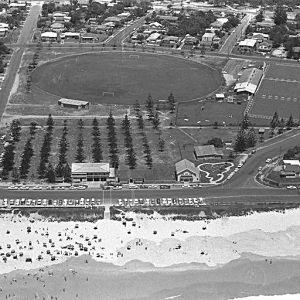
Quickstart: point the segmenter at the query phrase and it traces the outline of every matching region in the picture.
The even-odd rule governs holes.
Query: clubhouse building
[[[190,161],[186,159],[183,159],[175,164],[176,174],[177,181],[182,182],[198,182],[200,179],[200,172],[198,168]]]
[[[115,169],[110,167],[109,163],[72,163],[72,169],[71,167],[72,177],[72,182],[75,183],[81,183],[96,182],[103,183],[103,184],[109,181],[115,181],[116,177],[115,176]]]

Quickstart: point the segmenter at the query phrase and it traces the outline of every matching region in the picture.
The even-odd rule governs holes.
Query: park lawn
[[[209,100],[200,102],[179,103],[178,108],[177,119],[176,124],[180,126],[187,126],[191,125],[196,126],[205,126],[214,124],[216,122],[220,125],[234,126],[239,124],[242,119],[243,113],[246,107],[246,103],[238,104],[223,102],[207,101]]]
[[[117,140],[119,153],[120,165],[120,169],[127,171],[127,174],[135,177],[141,173],[148,182],[153,182],[160,180],[170,181],[175,180],[175,172],[174,163],[180,159],[179,149],[177,145],[174,146],[166,141],[165,149],[162,153],[158,149],[159,134],[149,126],[145,130],[149,143],[152,154],[153,164],[153,169],[148,169],[145,163],[142,142],[142,136],[133,120],[132,125],[132,136],[137,158],[137,165],[135,170],[131,171],[126,163],[126,156],[124,144],[124,135],[121,130],[120,125],[121,119],[116,119]],[[37,172],[40,161],[40,151],[46,131],[45,120],[38,124],[44,126],[39,126],[32,143],[34,151],[34,155],[31,160],[31,167],[28,176],[28,180],[39,182]],[[79,136],[78,120],[68,120],[68,130],[67,139],[69,146],[67,153],[67,160],[70,165],[75,161],[78,134]],[[53,131],[53,137],[51,147],[51,152],[49,161],[54,167],[58,162],[59,144],[62,134],[62,129],[63,119],[55,121],[55,125]],[[84,120],[84,126],[81,130],[84,141],[84,146],[85,162],[93,162],[92,155],[92,120]],[[19,167],[21,163],[21,155],[23,152],[25,144],[29,137],[29,126],[22,127],[20,142],[16,143],[15,167]],[[109,152],[107,138],[107,129],[105,125],[105,120],[99,118],[100,124],[101,139],[103,154],[103,161],[109,161]],[[161,137],[166,138],[164,130]],[[30,120],[26,120],[27,126]]]
[[[43,90],[53,94],[68,98],[77,99],[88,100],[94,103],[132,104],[137,100],[144,101],[150,92],[155,100],[167,98],[170,92],[173,92],[177,101],[185,101],[204,96],[217,89],[222,82],[222,77],[219,72],[209,67],[199,63],[165,55],[156,55],[144,53],[128,52],[121,53],[117,52],[113,53],[103,52],[100,54],[88,54],[77,56],[62,58],[54,62],[43,64],[32,73],[33,83]]]

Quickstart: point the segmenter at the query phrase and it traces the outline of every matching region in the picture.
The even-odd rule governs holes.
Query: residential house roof
[[[258,40],[252,39],[246,39],[244,40],[239,42],[239,46],[252,47],[252,48],[256,45],[257,41]]]
[[[160,33],[155,32],[151,34],[147,39],[147,41],[153,40],[157,40],[161,35]]]
[[[50,28],[51,27],[53,29],[60,29],[64,28],[64,24],[55,22],[56,23],[51,24]]]
[[[71,166],[72,174],[77,173],[109,173],[110,171],[109,163],[72,163],[72,168]]]
[[[194,165],[194,163],[186,159],[183,159],[175,164],[176,174],[178,174],[182,173],[186,171],[188,171],[196,175],[200,174],[199,173],[199,169]]]
[[[41,35],[42,38],[57,38],[57,33],[55,32],[43,32]]]

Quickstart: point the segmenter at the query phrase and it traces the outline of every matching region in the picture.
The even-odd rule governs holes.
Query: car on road
[[[261,172],[263,168],[262,167],[261,165],[258,169],[258,172]]]
[[[139,188],[138,185],[132,185],[134,184],[130,185],[129,184],[129,189],[138,189]]]
[[[35,190],[42,190],[42,187],[40,186],[33,186],[32,189]]]
[[[29,190],[29,186],[22,186],[18,189],[23,190]]]
[[[118,186],[114,186],[113,189],[116,190],[121,190],[122,188],[122,186],[120,185],[116,185]]]
[[[20,188],[17,186],[9,186],[8,189],[11,190],[17,190]]]
[[[297,187],[292,185],[290,185],[285,188],[292,190],[298,189],[297,188]]]
[[[268,163],[270,163],[271,162],[271,158],[267,158],[265,162]]]

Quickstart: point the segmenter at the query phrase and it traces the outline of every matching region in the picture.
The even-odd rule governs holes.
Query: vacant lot
[[[166,99],[172,91],[178,101],[184,101],[201,97],[215,90],[222,82],[222,77],[219,72],[207,66],[187,60],[168,56],[129,52],[116,52],[114,53],[87,54],[62,58],[42,65],[32,73],[33,83],[41,89],[55,95],[68,98],[87,100],[96,104],[100,103],[117,104],[132,104],[137,100],[144,102],[150,92],[156,100]]]

